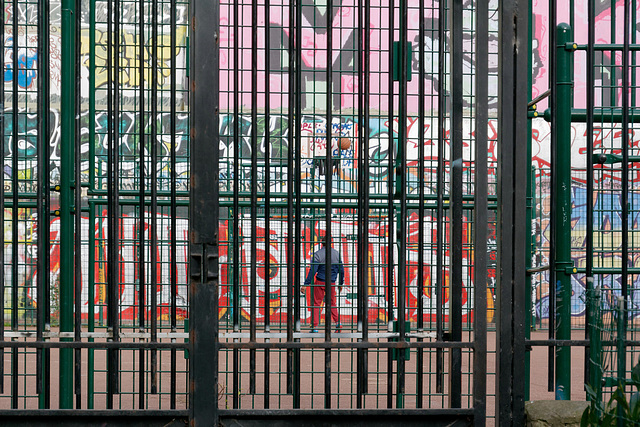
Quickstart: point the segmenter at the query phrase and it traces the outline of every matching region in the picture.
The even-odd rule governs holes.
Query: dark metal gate
[[[420,2],[194,2],[192,123],[191,266],[192,408],[196,424],[218,419],[223,424],[326,422],[335,425],[358,424],[419,423],[484,425],[487,417],[487,288],[490,267],[498,275],[496,413],[500,425],[520,424],[524,413],[525,299],[527,153],[515,144],[526,144],[527,115],[526,106],[527,62],[517,44],[527,39],[526,4],[506,1],[496,11],[486,2]],[[340,253],[346,276],[344,287],[336,281],[337,320],[324,308],[334,304],[328,290],[319,303],[314,286],[305,286],[312,256],[326,238]],[[490,118],[498,122],[498,159],[488,157]],[[489,73],[488,60],[497,56],[501,73]],[[489,257],[497,252],[497,265],[489,265]],[[497,247],[488,247],[487,242],[497,235]]]
[[[0,330],[0,414],[5,422],[60,423],[80,425],[102,421],[122,425],[312,423],[384,425],[392,424],[485,425],[492,418],[501,425],[520,425],[524,415],[524,347],[528,161],[525,146],[527,137],[527,70],[528,6],[523,0],[494,4],[487,1],[264,1],[65,0],[60,2],[5,1],[3,71],[2,196],[5,243],[0,250],[3,276],[0,291],[6,326]],[[304,286],[313,254],[325,240],[339,252],[345,273],[320,299],[314,284]],[[496,327],[496,370],[488,375],[488,321]]]

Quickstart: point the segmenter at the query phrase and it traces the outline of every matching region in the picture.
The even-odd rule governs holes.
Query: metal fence
[[[7,423],[27,414],[46,425],[52,415],[68,416],[72,408],[78,424],[93,422],[103,416],[95,410],[111,410],[106,414],[121,422],[147,424],[137,415],[141,409],[151,421],[188,416],[188,368],[185,320],[188,316],[187,257],[189,153],[188,144],[187,29],[189,9],[187,2],[79,1],[4,1],[2,68],[4,72],[1,156],[4,160],[1,202],[4,239],[0,255],[3,277],[0,287],[0,302],[3,312],[0,406]]]
[[[635,134],[637,126],[637,5],[625,2],[606,2],[597,6],[592,2],[580,2],[566,16],[550,15],[550,22],[555,30],[550,36],[550,46],[557,46],[549,56],[553,67],[549,79],[550,96],[544,118],[550,122],[551,163],[549,169],[540,174],[541,187],[550,188],[549,202],[542,197],[538,208],[543,212],[540,224],[538,266],[547,265],[551,268],[536,279],[537,304],[535,308],[538,328],[548,329],[548,339],[536,340],[528,344],[546,346],[549,351],[548,389],[560,399],[592,398],[581,386],[578,390],[571,386],[572,376],[568,369],[577,357],[584,358],[584,383],[596,390],[598,398],[607,401],[619,384],[630,397],[632,370],[638,361],[637,316],[637,184],[638,150]]]
[[[196,418],[264,422],[275,418],[293,423],[318,417],[338,423],[371,422],[387,423],[402,415],[407,422],[485,424],[487,417],[487,290],[491,267],[502,282],[496,313],[499,344],[496,394],[498,422],[519,424],[524,412],[524,379],[516,373],[525,360],[524,329],[524,286],[525,260],[527,172],[525,151],[515,149],[514,141],[526,135],[526,94],[515,90],[527,80],[526,61],[516,62],[518,55],[500,55],[502,74],[488,72],[489,56],[512,49],[526,27],[522,4],[501,5],[499,11],[482,2],[418,3],[357,2],[352,4],[260,2],[197,4],[193,57],[193,123],[191,281],[192,337],[218,337],[213,341],[192,342],[194,353],[208,355],[190,358]],[[319,333],[314,323],[312,286],[304,286],[312,256],[326,237],[340,253],[346,277],[335,302],[340,316],[334,320],[327,309]],[[488,157],[488,120],[500,122],[500,163]],[[491,229],[499,236],[498,248],[489,246]],[[203,19],[221,26],[199,28]],[[213,398],[199,393],[211,393],[211,384],[219,384]],[[211,44],[219,45],[218,56],[211,56]],[[331,306],[330,291],[320,305]],[[502,103],[495,102],[502,87]],[[212,122],[210,111],[220,112]],[[218,72],[221,80],[209,79]]]
[[[6,321],[1,331],[0,414],[10,424],[29,414],[31,422],[46,425],[55,417],[73,426],[105,419],[114,424],[141,425],[190,422],[194,425],[288,423],[322,419],[337,424],[387,425],[402,416],[403,424],[472,425],[519,425],[524,416],[526,291],[523,285],[526,265],[528,152],[517,147],[527,136],[527,57],[528,9],[522,0],[493,5],[487,1],[315,2],[225,1],[19,1],[5,2],[3,68],[5,72],[2,157],[5,161],[0,200],[5,233],[0,298]],[[304,286],[312,255],[324,238],[338,251],[345,269],[344,286],[329,285],[314,319],[314,286]],[[496,325],[496,371],[487,373],[489,321]],[[337,322],[329,317],[332,289],[337,290]]]

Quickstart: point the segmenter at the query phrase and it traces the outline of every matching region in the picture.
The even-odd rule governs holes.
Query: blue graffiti
[[[23,48],[18,50],[17,61],[17,66],[18,70],[17,74],[18,82],[18,86],[22,88],[30,88],[37,75],[37,71],[36,67],[37,61],[37,51]],[[10,57],[5,63],[4,82],[12,82],[14,78],[14,63],[12,43],[14,38],[8,37],[5,44],[5,49],[10,53]]]
[[[570,308],[571,306],[571,316],[579,317],[580,316],[584,316],[586,312],[585,295],[585,286],[575,277],[578,275],[571,275],[571,284],[572,292]],[[545,319],[549,318],[549,295],[545,295],[535,303],[535,308],[536,318],[541,319]]]
[[[609,193],[599,193],[594,203],[593,229],[597,231],[610,231],[622,229],[622,195],[620,191],[615,192],[613,191]],[[586,230],[587,207],[586,202],[586,188],[573,187],[573,199],[572,218],[575,223],[574,230]],[[628,201],[629,205],[629,220],[628,225],[630,229],[638,228],[640,224],[640,199],[633,193],[629,193]]]

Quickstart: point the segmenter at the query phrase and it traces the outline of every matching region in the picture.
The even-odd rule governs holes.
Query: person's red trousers
[[[316,328],[319,322],[320,308],[324,300],[326,291],[325,286],[325,282],[315,279],[313,294],[312,315],[312,327]],[[339,324],[339,317],[337,307],[336,285],[332,282],[331,290],[330,305],[331,317],[334,325]]]

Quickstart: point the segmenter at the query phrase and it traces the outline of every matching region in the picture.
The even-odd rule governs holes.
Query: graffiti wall
[[[544,92],[549,88],[549,61],[550,49],[549,45],[550,19],[549,2],[534,0],[533,5],[533,83],[533,99]],[[610,90],[595,90],[595,106],[621,105],[622,89],[622,55],[620,50],[613,54],[605,51],[594,56],[594,79],[596,88],[610,88]],[[593,2],[595,31],[594,36],[596,44],[623,43],[624,0],[606,0]],[[572,4],[571,9],[568,3],[562,4],[559,1],[557,9],[558,22],[571,23],[570,11],[574,13],[574,40],[579,44],[588,44],[588,1],[579,1]],[[586,108],[586,98],[587,86],[586,82],[587,58],[585,52],[577,52],[574,57],[574,107],[579,108]],[[635,32],[630,34],[631,39],[637,39],[640,26],[640,3],[632,1],[631,6],[637,9],[629,11],[636,21],[631,23]],[[538,105],[543,109],[548,107],[546,99]],[[636,96],[640,95],[639,88],[632,88]],[[637,79],[640,75],[636,74],[633,78]]]
[[[270,224],[270,235],[267,239],[264,220],[259,220],[256,232],[258,244],[257,273],[258,321],[264,320],[266,307],[270,310],[269,315],[272,321],[286,321],[288,292],[292,291],[294,280],[292,276],[298,274],[302,285],[310,267],[313,253],[321,247],[319,241],[325,232],[325,220],[304,222],[300,236],[304,242],[302,248],[302,265],[299,272],[292,271],[293,254],[287,252],[289,237],[286,233],[287,225],[286,221],[276,221]],[[368,278],[367,286],[368,314],[369,321],[386,321],[388,301],[392,300],[397,304],[397,289],[389,294],[389,275],[388,264],[389,244],[396,245],[395,239],[389,239],[388,225],[378,223],[370,226],[368,234],[369,244],[367,251],[369,268],[366,274]],[[435,320],[436,306],[435,283],[435,250],[429,250],[425,255],[424,276],[422,290],[418,282],[417,215],[413,214],[407,219],[410,223],[407,274],[407,292],[406,297],[409,319],[416,321],[418,300],[422,299],[425,310],[424,320]],[[357,274],[358,258],[356,237],[358,224],[354,220],[332,222],[333,247],[340,252],[342,262],[345,267],[344,289],[337,294],[338,308],[342,321],[355,321],[357,313]],[[251,229],[249,219],[240,223],[241,242],[240,263],[240,307],[242,316],[248,319],[250,303],[250,277]],[[231,244],[223,244],[220,253],[221,270],[220,305],[220,317],[230,313],[233,297],[233,266]],[[463,318],[472,317],[473,283],[468,280],[463,291]],[[307,289],[301,296],[301,321],[309,321],[311,314],[311,288]],[[469,264],[471,254],[467,250],[463,257],[464,261],[463,276],[468,277],[472,270]],[[230,241],[229,223],[221,223],[221,240]],[[444,315],[448,316],[449,295],[443,293]],[[267,294],[265,289],[267,273],[270,281],[269,304],[264,304]],[[427,232],[426,245],[435,241],[435,233]],[[397,286],[398,266],[393,270],[393,286]],[[269,244],[269,271],[266,270],[266,244]],[[429,224],[436,219],[426,216],[425,221]]]
[[[336,111],[357,108],[358,78],[358,48],[363,37],[369,40],[371,108],[383,112],[389,110],[389,61],[390,49],[389,32],[399,27],[399,10],[397,4],[393,20],[390,11],[392,3],[388,0],[372,1],[367,12],[370,22],[369,34],[359,24],[359,2],[355,0],[333,2],[332,15],[328,14],[325,2],[303,2],[301,6],[300,36],[301,64],[301,101],[303,111],[326,111],[328,103],[326,97],[328,69],[333,70],[331,107]],[[220,58],[221,78],[221,111],[233,107],[233,97],[226,92],[239,91],[241,106],[251,106],[251,71],[252,9],[250,3],[236,7],[232,2],[221,4]],[[270,2],[268,32],[261,30],[267,24],[265,7],[258,7],[258,48],[269,53],[258,56],[259,75],[258,92],[262,94],[268,87],[272,109],[287,108],[289,85],[289,58],[288,54],[290,33],[289,2]],[[418,0],[409,0],[407,36],[411,46],[411,71],[417,75],[420,65],[420,45],[424,46],[424,74],[427,96],[437,94],[439,56],[437,52],[439,43],[438,26],[441,18],[438,14],[439,2],[434,0],[426,1],[422,10]],[[473,37],[464,37],[463,67],[466,73],[474,73]],[[497,14],[493,13],[491,19],[490,46],[498,46]],[[473,91],[473,79],[464,79],[465,102],[467,107]],[[464,25],[465,34],[471,34],[475,27],[470,14],[465,14]],[[418,112],[418,98],[413,96],[408,99],[408,113]],[[419,85],[417,77],[408,82],[408,93],[417,95]],[[489,73],[497,77],[497,56],[490,56]],[[490,79],[490,93],[497,94],[497,79]],[[425,29],[423,43],[420,43],[419,26],[422,20]],[[269,56],[270,78],[265,78],[265,59]],[[464,0],[464,9],[472,9],[472,0]],[[237,54],[233,49],[239,44],[246,48]],[[497,100],[493,98],[489,107],[495,111]],[[495,11],[498,1],[492,0],[489,7]],[[449,93],[448,80],[442,83]],[[234,87],[234,81],[238,81],[238,87]]]
[[[252,149],[258,150],[258,160],[269,155],[274,166],[271,176],[280,191],[286,191],[286,169],[277,168],[278,163],[287,164],[290,127],[287,116],[277,115],[261,116],[257,120],[258,143],[254,148],[251,143],[253,124],[250,116],[239,116],[239,151],[241,182],[250,183],[250,158]],[[331,150],[340,160],[340,168],[334,171],[334,184],[339,191],[354,191],[352,178],[356,176],[358,164],[358,137],[361,131],[356,117],[334,117],[331,127],[334,136]],[[578,171],[586,167],[586,156],[584,145],[586,125],[577,123],[572,126],[572,166],[576,171],[574,178],[574,261],[579,267],[584,265],[586,218],[584,178]],[[543,119],[533,120],[533,163],[539,184],[536,191],[539,198],[542,217],[539,221],[539,246],[543,251],[548,249],[549,207],[548,168],[550,164],[550,127]],[[392,147],[397,148],[398,121],[389,126],[388,119],[372,118],[367,128],[370,148],[370,191],[374,194],[387,192],[389,141],[393,141]],[[304,115],[301,121],[300,135],[305,156],[303,160],[303,181],[308,191],[323,191],[324,179],[311,179],[314,169],[314,151],[326,149],[327,121],[322,115]],[[231,190],[235,139],[229,135],[234,120],[232,115],[222,114],[220,122],[220,131],[223,136],[220,147],[220,176],[221,190]],[[186,189],[188,176],[187,115],[180,115],[178,153],[180,189]],[[84,150],[83,172],[86,176],[90,167],[94,167],[98,177],[105,167],[99,165],[104,154],[104,116],[99,114],[95,118],[98,136],[95,142],[96,157],[92,162],[88,155],[88,147]],[[623,142],[619,127],[596,129],[596,148],[612,153]],[[416,119],[408,118],[406,125],[408,158],[410,162],[418,161],[417,148],[420,137]],[[596,185],[619,185],[622,178],[616,165],[607,164],[597,167]],[[433,131],[435,123],[426,120],[423,131],[427,164],[438,157],[437,138]],[[584,278],[577,274],[574,279],[575,293],[575,316],[584,315],[584,302],[580,297],[584,292]],[[537,295],[535,299],[540,318],[544,316],[548,293],[547,276],[536,288]],[[159,175],[169,174],[169,147],[161,135],[157,141],[164,146],[157,166]],[[488,125],[490,141],[488,156],[494,162],[497,158],[497,123],[492,119]],[[601,195],[597,202],[612,212],[621,211],[619,195]],[[54,173],[58,164],[60,139],[58,132],[52,132],[50,144]],[[133,185],[137,172],[133,165],[124,165],[123,176],[122,186]],[[386,306],[386,293],[378,293],[373,284],[369,307]],[[121,142],[122,148],[136,154],[140,148],[134,135],[126,135]],[[348,245],[342,249],[345,264],[355,264],[356,257],[355,248]],[[348,291],[350,284],[340,298],[343,311],[353,306],[353,292]],[[132,127],[139,117],[132,113],[122,113],[121,118],[123,128]],[[437,169],[426,168],[427,185],[435,191]],[[35,141],[28,138],[19,146],[25,156],[35,151]],[[383,240],[387,242],[373,251],[372,262],[378,264],[388,242],[386,234]],[[347,137],[354,142],[348,150],[338,150],[337,139]],[[418,179],[415,170],[410,170],[409,191],[416,192]],[[434,284],[429,263],[425,268],[425,290]],[[126,307],[135,297],[135,293],[126,293],[127,284],[123,289],[122,307]],[[464,137],[470,139],[473,135],[472,121],[464,121]],[[465,165],[471,166],[472,146],[468,143],[464,150]],[[608,225],[614,229],[619,228],[620,216],[609,214]],[[226,306],[228,288],[221,287],[221,307]],[[379,289],[387,289],[386,276],[379,272]],[[287,282],[287,271],[278,272],[276,281]],[[629,177],[633,185],[640,184],[640,176],[637,172]],[[281,248],[288,238],[283,231],[277,237]],[[26,176],[35,176],[36,169],[24,169],[19,171]],[[417,266],[410,266],[410,280],[416,280]],[[631,146],[637,144],[635,134],[639,129],[631,128]],[[381,239],[379,231],[370,231],[370,240]],[[136,228],[135,222],[124,220],[123,227]],[[490,289],[495,285],[495,274],[487,279]],[[243,236],[250,236],[249,226],[243,223]],[[51,111],[52,123],[57,123],[57,112]],[[242,253],[246,262],[248,250],[243,243]],[[347,236],[354,233],[339,229],[339,235]],[[181,283],[186,283],[186,271],[181,271]],[[471,167],[466,167],[465,174],[471,179]],[[424,242],[427,248],[432,241],[429,235]],[[416,301],[416,295],[408,295],[407,301]],[[5,142],[5,150],[11,151],[12,145]],[[6,177],[11,176],[11,169],[5,167]],[[90,144],[85,133],[82,144]],[[276,259],[277,263],[286,264],[286,259]],[[159,117],[157,122],[166,124],[164,117]],[[32,164],[25,162],[18,165],[25,168]],[[259,190],[263,189],[265,181],[261,179]],[[188,225],[185,221],[182,232],[186,232]],[[126,177],[128,172],[132,178],[130,184]],[[347,221],[342,227],[354,226]],[[311,248],[304,259],[309,260]],[[226,230],[227,224],[222,222],[221,227]],[[36,116],[25,115],[32,121]],[[548,261],[540,259],[539,266]],[[258,262],[264,264],[264,259],[259,257]],[[83,115],[82,120],[88,120],[87,115]],[[448,150],[443,154],[448,160]],[[243,273],[243,280],[250,276]],[[10,181],[5,181],[6,185],[10,188]],[[495,251],[489,257],[495,259]],[[417,285],[408,288],[418,290]],[[132,265],[133,260],[123,264]],[[29,123],[21,119],[18,123]],[[430,260],[431,254],[424,258]]]
[[[287,221],[271,221],[268,239],[263,219],[257,225],[257,273],[258,321],[264,321],[266,307],[273,322],[286,321],[288,293],[292,291],[293,275],[298,274],[302,284],[309,269],[314,250],[319,250],[318,237],[324,235],[324,221],[306,222],[302,229],[303,246],[300,271],[291,271],[293,255],[287,251],[290,238],[286,233]],[[89,254],[89,245],[83,245],[81,309],[85,317],[93,311],[94,318],[106,320],[107,276],[109,267],[106,262],[106,223],[100,220],[91,225],[88,218],[82,218],[83,235],[93,234],[96,243]],[[248,318],[250,305],[251,241],[252,237],[250,220],[242,220],[239,225],[241,240],[239,269],[234,273],[229,222],[220,221],[221,246],[220,255],[221,284],[219,288],[220,318],[230,314],[234,296],[232,275],[239,274],[241,316]],[[390,244],[398,243],[389,239],[388,226],[383,224],[372,224],[368,232],[369,244],[367,251],[369,262],[367,293],[370,321],[385,321],[387,317],[387,302],[390,298],[397,302],[397,290],[389,294],[388,252]],[[413,224],[410,228],[407,274],[408,282],[406,299],[411,320],[416,320],[418,300],[422,298],[426,320],[435,320],[436,305],[435,284],[435,250],[425,254],[426,263],[423,267],[424,280],[421,293],[418,281],[417,246],[417,216],[414,214],[407,219]],[[357,245],[353,236],[357,236],[357,223],[353,221],[335,221],[333,225],[334,247],[339,250],[345,268],[344,287],[337,297],[342,321],[355,321],[357,296]],[[120,283],[118,289],[120,317],[123,321],[134,321],[139,314],[141,273],[139,265],[140,249],[137,244],[125,244],[120,247],[118,274]],[[27,267],[19,270],[19,287],[26,306],[38,304],[36,290],[37,276],[35,247],[37,236],[37,228],[22,228],[20,237],[29,250],[21,251],[16,263]],[[177,221],[178,248],[176,253],[178,314],[185,317],[187,305],[188,220],[182,219]],[[159,318],[168,312],[171,302],[170,251],[159,248],[156,254],[158,262],[156,297]],[[52,285],[51,304],[54,314],[58,308],[58,292],[60,272],[60,224],[58,218],[51,222],[50,278]],[[122,241],[136,242],[140,226],[138,219],[124,215],[120,221]],[[468,279],[463,292],[463,319],[473,315],[473,283]],[[169,216],[159,215],[157,241],[167,241],[171,233]],[[311,301],[310,290],[301,294],[302,322],[309,321]],[[150,307],[152,293],[148,266],[144,273],[146,277],[145,304]],[[464,251],[463,277],[470,277],[472,270],[469,251]],[[149,240],[149,224],[145,223],[145,259],[151,259]],[[444,315],[448,316],[449,295],[447,291],[443,295]],[[5,277],[11,277],[12,267],[9,262],[5,266]],[[436,233],[432,230],[427,233],[426,243],[430,244]],[[393,268],[393,285],[397,286],[398,267]],[[269,280],[269,302],[265,307],[267,275]],[[266,270],[266,244],[269,245],[269,271]],[[6,286],[4,295],[10,299],[12,289]],[[89,274],[90,260],[93,264],[93,278]],[[428,217],[424,219],[429,225],[434,218]],[[89,301],[90,286],[94,297]],[[146,318],[152,313],[147,309]]]
[[[302,2],[300,23],[301,89],[299,93],[303,114],[297,125],[288,119],[290,25],[289,2],[271,1],[268,14],[263,4],[258,9],[258,48],[266,54],[258,56],[258,101],[264,103],[268,89],[271,114],[260,112],[255,122],[247,111],[251,104],[251,49],[253,12],[249,4],[221,3],[220,18],[220,190],[228,192],[234,179],[247,186],[251,177],[250,156],[256,150],[259,161],[269,156],[273,169],[258,168],[259,191],[264,189],[267,173],[276,191],[286,191],[288,169],[284,166],[292,149],[288,143],[294,134],[301,141],[303,192],[325,192],[321,160],[329,149],[338,164],[332,169],[334,190],[353,193],[358,170],[359,137],[367,138],[369,149],[370,192],[387,195],[389,178],[388,155],[397,148],[400,127],[405,129],[409,192],[416,192],[419,143],[424,136],[427,193],[436,189],[436,159],[443,157],[448,168],[449,148],[439,154],[435,107],[428,107],[423,129],[418,127],[418,96],[409,97],[407,123],[389,119],[389,32],[398,27],[398,12],[390,21],[389,0],[371,1],[369,34],[359,27],[359,1],[353,0],[336,1],[329,16],[324,2]],[[117,126],[121,130],[119,144],[123,157],[149,156],[151,141],[141,141],[139,136],[157,128],[158,162],[121,162],[120,178],[123,189],[134,189],[141,168],[155,168],[160,182],[172,175],[170,153],[175,150],[178,190],[188,191],[189,166],[188,63],[188,2],[176,5],[176,46],[172,49],[168,30],[154,35],[148,28],[140,34],[138,3],[122,3],[118,58],[121,105]],[[20,175],[18,191],[35,192],[37,136],[37,90],[38,38],[25,24],[37,21],[37,4],[19,2],[4,9],[4,92],[9,99],[15,82],[27,101],[21,109],[4,104],[4,177]],[[95,174],[91,188],[105,188],[108,116],[105,112],[107,80],[107,3],[96,2],[95,46],[90,46],[89,0],[83,0],[80,45],[82,102],[89,100],[89,64],[94,61],[96,115],[81,111],[81,171],[84,180]],[[431,0],[420,10],[418,0],[408,0],[408,39],[411,44],[412,79],[407,86],[408,94],[418,94],[418,71],[424,71],[426,97],[435,96],[441,83],[448,94],[448,82],[438,82],[438,1]],[[571,135],[574,206],[574,261],[578,267],[585,264],[585,177],[579,170],[586,168],[586,126],[574,122]],[[539,183],[537,196],[542,217],[536,224],[543,266],[548,242],[550,127],[542,119],[532,120],[533,164]],[[61,35],[59,2],[50,4],[50,71],[52,100],[50,141],[51,183],[58,183],[61,136],[59,107]],[[548,89],[550,47],[548,2],[533,1],[533,97]],[[595,2],[596,43],[620,42],[622,34],[616,21],[622,18],[623,0],[617,0],[613,9],[609,1]],[[358,122],[358,47],[365,36],[370,44],[370,120],[366,125]],[[136,300],[135,252],[123,249],[121,304],[125,317]],[[622,75],[616,72],[622,58],[604,53],[596,55],[595,79],[598,86],[620,86]],[[354,246],[346,244],[341,249],[344,264],[349,265],[346,289],[339,297],[342,316],[349,316],[354,305],[353,266],[357,257]],[[594,147],[613,154],[623,145],[619,126],[595,128]],[[153,78],[157,83],[160,111],[156,117],[138,112],[138,88],[150,86]],[[279,317],[291,273],[279,267],[272,274],[280,293],[269,297],[274,317]],[[467,118],[463,124],[465,179],[472,182],[474,121]],[[390,296],[384,292],[388,275],[370,276],[369,307],[385,307]],[[468,74],[474,73],[473,32],[476,24],[465,14],[463,67]],[[577,108],[585,107],[585,55],[576,53],[574,97]],[[371,229],[368,237],[379,244],[368,251],[372,262],[381,263],[390,240],[383,229]],[[410,305],[422,297],[430,308],[434,303],[433,294],[417,295],[415,254],[411,253],[408,275],[410,282],[408,300]],[[601,165],[596,176],[596,185],[616,187],[623,178],[614,165]],[[273,266],[287,265],[286,234],[275,225],[277,245],[272,245]],[[535,301],[538,318],[548,316],[548,276],[536,285]],[[577,2],[575,8],[576,42],[586,43],[586,2]],[[574,316],[584,315],[584,276],[574,275]],[[489,46],[498,46],[498,0],[490,0]],[[620,192],[600,193],[596,200],[612,212],[620,212]],[[490,162],[497,161],[497,121],[492,118],[488,124]],[[489,94],[497,94],[498,55],[489,56]],[[620,101],[621,90],[596,92],[596,105],[611,105]],[[177,116],[168,114],[172,68],[176,74]],[[87,290],[90,282],[101,283],[101,275],[88,280],[88,265],[83,265],[83,307],[88,307]],[[166,30],[171,21],[169,4],[161,3],[157,23]],[[471,107],[474,79],[463,79],[464,107]],[[619,265],[620,238],[611,234],[611,265]],[[179,283],[187,284],[185,248],[180,247]],[[621,219],[613,213],[596,225],[614,229]],[[424,267],[426,293],[434,286],[430,261]],[[139,224],[125,215],[121,225],[125,233],[132,233]],[[104,233],[103,225],[82,220],[86,232]],[[246,272],[242,272],[241,308],[246,316]],[[348,241],[350,222],[345,220],[336,234]],[[231,299],[228,287],[220,287],[221,308]],[[326,102],[328,69],[332,69],[332,98]],[[28,270],[20,280],[28,288],[36,272]],[[187,242],[188,223],[181,221],[178,235]],[[640,171],[626,177],[634,188],[640,183]],[[239,116],[234,116],[233,92],[239,92]],[[569,21],[568,8],[558,8],[559,21]],[[465,315],[472,314],[471,294],[465,296]],[[636,126],[630,134],[631,148],[637,148]],[[339,141],[345,137],[351,142],[349,149],[339,149]],[[490,97],[490,116],[496,111],[497,97]],[[161,279],[166,280],[166,259],[161,260]],[[330,106],[334,114],[330,124],[323,112]],[[310,236],[318,225],[308,224],[303,232]],[[52,240],[57,239],[58,225],[52,221]],[[12,25],[15,17],[22,23],[14,35]],[[496,283],[493,269],[487,282],[490,288]],[[167,297],[164,290],[157,293],[161,306]],[[304,250],[305,263],[313,251],[311,245]],[[13,114],[19,115],[18,129],[13,129]],[[424,69],[420,70],[421,45],[424,49]],[[95,139],[89,141],[90,124],[95,128]],[[186,300],[186,290],[179,287],[180,301]],[[420,40],[419,24],[425,26],[424,40]],[[242,223],[242,234],[249,237],[251,231]],[[5,191],[12,191],[10,180],[5,178]],[[241,253],[246,261],[248,250],[244,242]],[[464,8],[471,9],[472,0],[463,0]],[[640,303],[640,295],[632,294],[633,304]],[[105,289],[96,288],[98,303]],[[259,253],[258,265],[264,265],[264,253]],[[627,262],[634,268],[639,261],[635,257]],[[265,58],[269,59],[270,71],[267,79]],[[228,266],[222,265],[222,276],[228,275]],[[59,265],[54,246],[51,258]],[[5,235],[5,247],[9,245],[12,236]],[[255,129],[258,144],[251,142]],[[25,250],[23,262],[31,263]],[[228,223],[222,222],[221,229],[228,230]],[[158,74],[150,75],[155,64]],[[170,137],[173,126],[177,137]],[[544,100],[538,108],[547,108]]]

